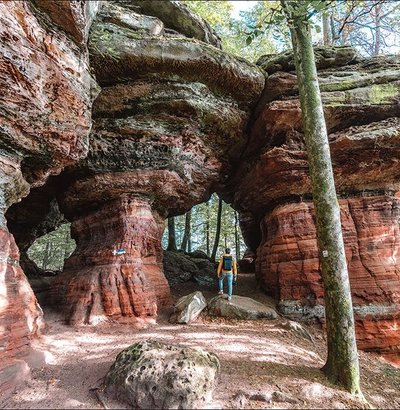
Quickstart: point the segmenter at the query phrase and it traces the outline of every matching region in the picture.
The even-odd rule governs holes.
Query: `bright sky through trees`
[[[234,0],[229,1],[231,2],[234,8],[233,13],[232,13],[234,18],[239,18],[240,16],[240,11],[248,10],[249,9],[253,7],[257,4],[257,1],[248,0],[250,1],[248,1]]]

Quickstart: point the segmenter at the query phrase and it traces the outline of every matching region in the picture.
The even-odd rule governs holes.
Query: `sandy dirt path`
[[[138,331],[129,325],[109,324],[97,327],[87,326],[76,328],[66,326],[58,313],[45,311],[46,326],[42,339],[35,347],[46,352],[47,363],[33,370],[31,379],[6,399],[0,399],[0,408],[36,409],[71,408],[104,408],[90,389],[99,385],[99,380],[104,376],[119,352],[131,344],[144,339],[150,339],[188,346],[200,346],[217,354],[221,362],[221,373],[217,383],[211,408],[361,408],[362,403],[345,392],[330,384],[319,370],[324,363],[326,349],[324,333],[316,327],[306,327],[314,339],[314,343],[285,328],[286,319],[249,321],[227,320],[203,316],[193,325],[172,325],[168,323],[168,311],[162,313],[154,324]],[[381,360],[377,355],[360,352],[364,396],[377,408],[400,408],[400,371]],[[254,279],[251,275],[240,275],[236,295],[249,296],[263,303],[272,304],[271,300],[257,289]],[[199,289],[195,284],[189,283],[173,291],[175,298]],[[273,394],[273,400],[267,401],[250,399],[243,396],[242,391],[249,393],[262,393],[267,398]],[[216,291],[203,291],[208,300]]]

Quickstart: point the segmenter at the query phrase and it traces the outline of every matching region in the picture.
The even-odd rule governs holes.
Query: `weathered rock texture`
[[[355,307],[358,342],[359,347],[363,349],[383,349],[400,344],[400,338],[395,325],[400,320],[400,274],[397,255],[400,249],[399,221],[400,213],[400,197],[375,196],[344,199],[339,200],[341,211],[341,216],[353,301]],[[316,236],[315,220],[312,203],[308,202],[278,206],[264,218],[262,225],[264,233],[264,243],[259,247],[258,271],[264,287],[280,300],[279,305],[281,311],[286,314],[299,317],[321,317],[323,313],[323,292]],[[387,325],[392,322],[392,329]]]
[[[173,308],[174,310],[169,319],[170,323],[176,323],[189,324],[195,320],[200,314],[207,305],[207,303],[203,295],[200,291],[198,291],[185,296],[184,296],[178,300],[175,304]]]
[[[5,223],[4,212],[33,189],[30,195],[7,213],[8,225],[23,253],[37,236],[52,229],[64,219],[71,221],[77,248],[52,288],[52,298],[64,309],[71,324],[96,323],[105,319],[132,320],[154,316],[159,306],[169,302],[169,287],[162,271],[161,235],[165,218],[185,212],[217,191],[240,209],[240,224],[249,250],[257,253],[257,274],[265,288],[276,296],[283,311],[318,318],[324,312],[310,192],[310,186],[296,82],[291,53],[260,59],[260,65],[269,75],[266,82],[262,69],[219,50],[219,41],[208,25],[177,2],[135,2],[120,0],[113,2],[74,2],[34,0],[30,2],[14,1],[0,3],[0,227],[1,263],[0,326],[4,328],[0,341],[5,360],[0,361],[12,373],[17,352],[20,359],[40,327],[40,310],[18,262],[18,251]],[[396,57],[361,59],[349,48],[317,50],[320,82],[343,221],[360,347],[370,349],[398,348],[399,272],[397,267],[399,182],[400,64]],[[96,98],[92,114],[90,102]]]
[[[4,214],[8,207],[26,195],[31,187],[43,184],[49,174],[57,174],[64,167],[87,154],[87,139],[91,126],[90,77],[88,67],[88,54],[84,45],[79,46],[66,35],[67,27],[58,27],[47,13],[34,8],[31,2],[10,1],[0,3],[0,203],[0,247],[1,251],[0,292],[0,326],[2,330],[0,338],[0,390],[6,389],[7,385],[3,385],[4,376],[11,381],[14,367],[26,370],[26,365],[16,359],[23,359],[29,349],[30,340],[36,336],[40,327],[41,310],[37,306],[36,299],[19,265],[19,254],[14,241],[6,226]],[[83,15],[78,30],[88,31],[89,22]]]
[[[399,146],[400,126],[400,63],[398,58],[382,57],[365,60],[358,58],[349,47],[331,50],[317,50],[318,73],[330,143],[336,185],[342,211],[342,219],[353,299],[355,307],[359,348],[380,350],[400,345],[398,333],[400,280],[397,254],[400,241],[398,222],[399,197],[395,194],[400,188]],[[260,65],[270,73],[261,100],[254,112],[250,140],[234,183],[237,189],[234,195],[234,202],[242,211],[241,224],[247,244],[254,252],[257,248],[257,274],[263,287],[277,298],[282,312],[301,318],[324,316],[322,283],[321,281],[307,157],[304,142],[298,92],[291,53],[278,56],[270,56],[260,60]]]
[[[77,241],[77,249],[66,262],[64,272],[58,277],[53,285],[54,297],[61,298],[61,308],[65,309],[70,324],[95,324],[108,318],[114,319],[156,316],[157,307],[170,302],[168,284],[162,272],[162,257],[161,238],[165,223],[151,208],[147,200],[126,196],[114,200],[96,211],[75,220],[72,225],[72,235]],[[119,249],[124,249],[124,254],[112,254]]]
[[[200,348],[196,349],[166,344],[154,341],[145,341],[133,345],[120,352],[105,378],[105,391],[107,395],[125,402],[138,409],[185,409],[202,408],[210,402],[220,366],[218,357],[214,354],[205,351]]]
[[[274,309],[252,299],[248,297],[236,296],[234,294],[229,302],[225,296],[217,296],[208,301],[207,310],[210,315],[242,320],[255,320],[264,318],[272,320],[278,317],[277,313]]]
[[[67,306],[69,323],[95,323],[99,318],[144,317],[156,314],[156,306],[169,301],[169,288],[161,269],[162,257],[161,249],[162,219],[187,211],[194,205],[207,199],[218,184],[222,183],[231,170],[231,161],[238,156],[246,141],[244,132],[250,109],[260,95],[264,84],[264,75],[256,66],[229,56],[217,48],[180,34],[166,35],[163,21],[147,15],[140,18],[128,3],[121,2],[107,2],[97,16],[90,32],[89,45],[92,69],[102,89],[94,104],[93,111],[94,120],[88,156],[77,165],[67,168],[61,179],[65,189],[59,196],[61,210],[72,223],[73,234],[78,247],[54,286],[54,296],[61,295],[61,306]],[[125,248],[126,254],[116,257],[111,256],[112,249]]]

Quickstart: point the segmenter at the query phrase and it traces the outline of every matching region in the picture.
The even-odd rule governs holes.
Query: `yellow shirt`
[[[217,272],[218,277],[222,271],[222,273],[230,272],[232,271],[235,276],[237,275],[237,267],[236,262],[232,255],[230,254],[225,254],[220,258]],[[232,270],[224,270],[222,267],[223,265],[223,258],[224,256],[228,256],[232,257]]]

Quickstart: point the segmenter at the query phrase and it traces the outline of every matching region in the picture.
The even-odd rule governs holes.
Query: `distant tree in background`
[[[206,20],[217,33],[221,37],[223,50],[240,57],[245,58],[253,63],[263,54],[276,52],[275,47],[268,35],[259,35],[251,45],[246,43],[247,32],[249,31],[248,26],[256,26],[262,16],[260,13],[264,8],[267,9],[276,1],[268,2],[258,2],[256,6],[246,11],[241,12],[241,18],[236,20],[233,16],[233,7],[231,1],[196,1],[188,0],[183,2],[194,12]]]
[[[221,229],[223,202],[221,198],[219,198],[218,207],[217,217],[216,222],[216,232],[215,237],[214,244],[211,256],[211,260],[215,261],[220,239]]]
[[[33,260],[42,270],[62,270],[64,264],[64,260],[70,256],[76,247],[76,242],[70,237],[70,224],[63,224],[56,230],[36,240],[33,245],[29,248],[28,253],[29,258]]]
[[[183,251],[186,251],[189,245],[188,253],[189,252],[191,252],[191,236],[190,238],[191,232],[191,210],[185,214],[185,227],[182,241],[180,249]]]
[[[174,217],[170,217],[169,219],[168,217],[168,243],[167,250],[172,251],[177,251],[176,240],[175,223],[175,219]]]
[[[330,6],[327,10],[322,13],[323,41],[324,45],[351,45],[359,50],[361,54],[372,56],[384,53],[392,53],[392,47],[400,44],[400,2],[392,0],[340,0],[342,1],[327,2]]]

